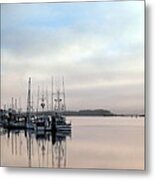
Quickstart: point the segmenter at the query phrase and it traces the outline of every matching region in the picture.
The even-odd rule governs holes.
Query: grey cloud
[[[141,27],[143,26],[143,22],[139,22],[142,18],[134,20],[133,19],[138,12],[130,13],[124,18],[122,18],[122,12],[118,12],[118,14],[112,12],[109,16],[104,14],[95,21],[96,17],[88,19],[83,19],[66,27],[62,27],[42,26],[31,25],[26,24],[23,26],[13,26],[9,29],[2,28],[2,72],[3,88],[2,86],[3,101],[7,100],[10,92],[9,90],[12,86],[12,95],[16,95],[21,94],[26,100],[27,77],[32,76],[35,91],[38,84],[44,84],[49,87],[50,76],[64,76],[66,84],[68,106],[70,109],[91,108],[100,107],[109,108],[115,111],[124,112],[143,112],[143,104],[144,94],[143,90],[144,82],[144,60],[143,49],[144,45]],[[24,82],[22,87],[16,88],[22,82]],[[6,82],[10,82],[12,77],[13,80],[8,86]],[[116,106],[115,102],[119,102]]]

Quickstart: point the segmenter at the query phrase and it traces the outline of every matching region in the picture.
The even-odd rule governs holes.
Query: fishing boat
[[[55,114],[52,118],[52,124],[54,123],[53,128],[55,124],[55,127],[58,132],[59,131],[71,131],[71,123],[66,122],[66,118],[63,114],[66,109],[65,98],[65,93],[64,82],[64,78],[62,81],[62,93],[59,88],[57,90],[55,94],[54,94],[55,96],[54,101],[54,105],[55,109],[54,110]]]
[[[56,127],[57,131],[71,131],[71,123],[70,122],[66,122],[66,118],[62,115],[61,114],[57,114],[55,115],[56,121],[55,119],[56,123]]]
[[[37,110],[34,114],[33,107],[33,102],[31,90],[31,78],[29,78],[28,83],[27,105],[27,109],[25,113],[21,114],[12,109],[7,110],[6,112],[2,110],[0,112],[0,127],[2,127],[10,129],[26,129],[34,131],[38,133],[43,133],[46,131],[54,131],[52,132],[65,131],[71,131],[71,123],[66,121],[66,116],[65,118],[64,113],[66,109],[65,101],[65,97],[64,80],[62,82],[62,90],[59,89],[61,88],[57,88],[55,92],[53,92],[53,81],[52,84],[52,91],[50,116],[47,112],[49,111],[48,106],[48,95],[44,96],[44,90],[40,99],[39,91],[38,90]],[[40,103],[42,110],[41,112],[38,111],[39,105]],[[46,102],[46,107],[47,107],[45,112],[45,100]],[[41,99],[41,104],[40,102]]]
[[[35,128],[36,132],[41,131],[47,131],[51,130],[51,125],[49,117],[45,115],[43,115],[38,117],[37,117],[35,125]]]

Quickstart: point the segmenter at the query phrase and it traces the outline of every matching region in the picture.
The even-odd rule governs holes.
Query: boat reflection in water
[[[8,158],[10,156],[13,160],[15,159],[16,160],[15,164],[10,165],[13,166],[34,167],[46,167],[61,168],[65,168],[66,166],[67,143],[66,137],[71,137],[71,131],[63,132],[47,132],[37,133],[33,131],[27,130],[28,131],[10,130],[12,131],[1,129],[1,136],[5,136],[6,140],[7,151],[9,150],[8,154]],[[18,158],[20,162],[22,158],[24,162],[16,163]]]

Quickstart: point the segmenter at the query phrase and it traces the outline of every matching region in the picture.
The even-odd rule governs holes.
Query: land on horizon
[[[63,115],[68,116],[136,116],[143,117],[146,115],[142,113],[141,114],[135,113],[125,113],[127,114],[123,113],[125,114],[121,113],[114,113],[109,110],[103,109],[84,109],[80,110],[68,110],[64,111]],[[41,113],[47,114],[51,114],[51,111],[43,111],[45,112],[39,111],[38,114],[43,114]],[[37,112],[33,112],[34,115]],[[27,112],[23,112],[24,114]]]

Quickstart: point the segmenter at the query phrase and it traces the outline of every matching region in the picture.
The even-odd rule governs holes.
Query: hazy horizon
[[[144,1],[118,1],[114,2],[89,2],[61,3],[1,4],[1,98],[1,105],[7,104],[11,104],[11,97],[17,98],[21,97],[23,106],[26,107],[28,78],[32,77],[34,103],[36,103],[37,92],[38,84],[42,88],[50,90],[51,86],[51,76],[56,77],[56,81],[64,76],[65,80],[66,98],[66,102],[67,110],[94,109],[106,109],[116,113],[144,114]]]

